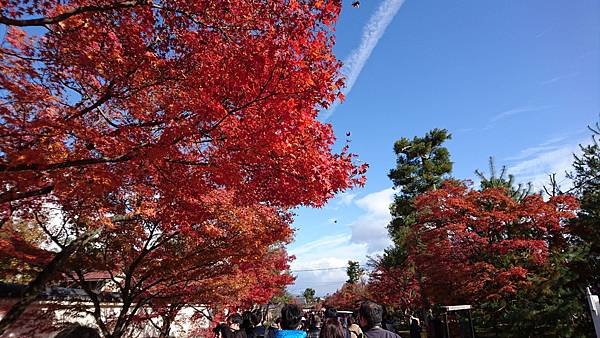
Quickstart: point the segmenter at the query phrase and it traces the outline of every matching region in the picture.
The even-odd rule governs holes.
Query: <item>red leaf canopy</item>
[[[420,307],[424,300],[431,304],[475,304],[481,301],[508,297],[521,288],[525,288],[530,284],[529,279],[544,266],[551,251],[563,249],[569,231],[563,220],[574,217],[578,202],[571,196],[555,196],[546,201],[539,195],[531,195],[519,200],[512,199],[505,189],[492,188],[481,191],[473,190],[462,183],[448,181],[439,189],[422,194],[416,198],[417,223],[412,227],[408,241],[408,257],[402,266],[388,268],[381,266],[373,272],[371,282],[372,294],[384,302],[403,307]]]

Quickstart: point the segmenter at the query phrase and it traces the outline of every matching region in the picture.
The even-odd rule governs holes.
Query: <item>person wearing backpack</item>
[[[350,338],[363,338],[363,333],[354,316],[355,315],[352,315],[347,318],[348,323],[348,330],[350,334]]]

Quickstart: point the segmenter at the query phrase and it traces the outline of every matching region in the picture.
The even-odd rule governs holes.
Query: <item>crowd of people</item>
[[[383,322],[383,307],[373,302],[367,301],[362,303],[355,313],[341,315],[333,308],[328,308],[323,312],[310,312],[306,313],[296,304],[286,304],[281,310],[281,316],[269,325],[263,322],[259,313],[255,312],[234,313],[227,318],[227,322],[219,325],[214,329],[215,338],[401,338],[398,334],[393,332],[393,328]],[[411,326],[411,338],[420,336],[419,322],[414,321]]]

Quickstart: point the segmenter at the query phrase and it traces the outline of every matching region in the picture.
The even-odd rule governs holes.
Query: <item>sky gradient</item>
[[[401,137],[421,136],[432,128],[447,128],[454,137],[447,143],[454,165],[453,176],[463,179],[474,179],[474,169],[487,170],[488,156],[494,156],[498,166],[507,165],[520,182],[532,182],[539,188],[549,173],[557,173],[563,185],[570,184],[564,176],[580,143],[587,143],[590,137],[586,127],[600,119],[600,0],[562,1],[503,1],[363,0],[359,9],[352,8],[345,0],[336,32],[335,54],[346,63],[343,70],[347,78],[346,101],[321,114],[320,118],[332,124],[337,135],[343,141],[345,132],[351,132],[351,150],[359,155],[360,160],[369,163],[366,187],[342,193],[321,209],[298,208],[294,226],[297,230],[294,242],[287,249],[297,257],[291,268],[298,277],[290,292],[300,294],[307,287],[313,287],[319,296],[335,291],[346,279],[344,267],[350,259],[366,264],[367,256],[375,256],[390,244],[385,227],[390,218],[388,208],[394,193],[386,173],[394,166],[393,142]]]

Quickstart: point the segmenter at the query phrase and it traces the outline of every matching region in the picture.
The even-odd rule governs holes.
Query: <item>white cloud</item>
[[[394,191],[393,188],[388,188],[383,190],[369,194],[357,200],[355,204],[363,209],[369,213],[378,216],[389,216],[389,207],[393,200]]]
[[[291,249],[289,253],[296,256],[296,260],[292,262],[291,267],[292,271],[297,277],[295,284],[288,289],[294,294],[301,294],[305,288],[310,287],[315,289],[318,295],[323,295],[334,292],[341,287],[347,278],[345,268],[349,260],[358,261],[364,266],[368,256],[380,255],[382,250],[391,244],[386,227],[391,219],[389,207],[393,200],[394,191],[392,187],[366,195],[357,199],[353,196],[350,202],[364,212],[350,224],[351,232],[336,235],[326,236]],[[297,271],[299,270],[313,270],[311,271]]]
[[[520,161],[527,160],[541,153],[552,151],[557,149],[556,145],[546,144],[540,144],[540,145],[527,148],[522,150],[517,154],[513,156],[508,157],[504,160],[509,161],[516,161],[516,162]]]
[[[570,72],[572,73],[557,76],[540,82],[540,84],[545,85],[553,84],[560,81],[567,79],[572,78],[578,75],[580,73],[578,72]]]
[[[372,254],[383,249],[392,243],[388,235],[387,226],[391,220],[389,206],[393,201],[394,191],[391,187],[380,191],[369,194],[355,201],[356,205],[365,211],[358,219],[351,224],[352,234],[351,240],[354,243],[366,244],[368,253]]]
[[[288,250],[290,254],[298,256],[306,257],[314,254],[316,250],[326,248],[336,248],[343,244],[347,243],[347,234],[340,234],[342,235],[326,236],[319,239],[305,244],[293,249]],[[300,261],[304,264],[300,268],[312,267],[314,266],[308,266],[311,264],[311,260],[303,261],[298,260],[293,263],[298,265]]]
[[[566,177],[566,172],[572,170],[573,154],[580,153],[579,144],[585,144],[587,140],[565,142],[564,138],[554,138],[536,146],[524,149],[519,154],[506,159],[514,163],[508,166],[510,174],[513,174],[518,182],[529,182],[533,183],[535,191],[541,190],[543,186],[549,184],[549,175],[555,173],[558,182],[564,190],[569,188],[571,183]]]
[[[545,110],[552,108],[552,106],[545,105],[539,106],[525,105],[527,106],[522,106],[499,112],[498,111],[490,121],[492,123],[505,118],[515,115],[523,113],[540,111]]]
[[[291,263],[291,267],[292,273],[297,276],[295,284],[289,287],[290,292],[294,294],[301,294],[305,288],[313,288],[319,296],[334,292],[341,287],[347,278],[345,268],[349,260],[357,261],[364,263],[366,259],[367,249],[367,245],[363,244],[351,243],[351,234],[341,234],[324,237],[289,250],[290,254],[295,255],[297,259]]]
[[[340,194],[336,197],[336,201],[338,205],[347,206],[351,205],[353,201],[357,195],[356,193],[345,192]]]
[[[342,91],[346,95],[351,91],[370,55],[387,28],[404,2],[404,0],[384,0],[377,9],[363,28],[360,46],[352,51],[350,55],[344,61],[344,65],[342,72],[346,77],[346,86]],[[339,103],[337,100],[329,109],[323,112],[322,119],[327,120],[333,113]]]

